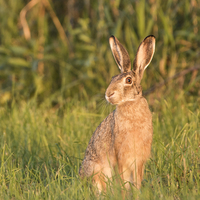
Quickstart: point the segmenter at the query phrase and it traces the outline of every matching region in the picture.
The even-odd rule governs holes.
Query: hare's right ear
[[[131,71],[131,63],[130,58],[127,51],[126,50],[122,45],[117,39],[116,37],[112,36],[109,39],[110,49],[111,47],[112,53],[118,66],[121,71],[121,73]]]
[[[153,57],[155,49],[155,37],[153,35],[149,35],[151,36],[148,36],[143,40],[138,49],[137,52],[134,62],[133,67],[134,72],[137,74],[137,84],[140,84],[141,80],[143,76],[144,70],[147,68],[151,61]]]

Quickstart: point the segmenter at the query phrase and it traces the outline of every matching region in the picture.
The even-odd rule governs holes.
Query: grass
[[[14,102],[12,108],[5,107],[0,109],[0,117],[1,115],[0,128],[1,132],[0,137],[0,199],[96,199],[91,189],[90,185],[79,179],[78,174],[78,169],[86,147],[93,132],[98,125],[110,111],[113,108],[109,106],[104,110],[96,105],[95,101],[85,102],[75,101],[63,101],[63,105],[59,109],[48,108],[48,104],[43,105],[38,109],[35,102],[23,103],[17,107]],[[157,100],[150,106],[153,113],[154,135],[152,150],[152,155],[146,166],[142,188],[140,193],[136,192],[140,199],[196,199],[200,198],[200,132],[199,120],[200,118],[200,111],[198,105],[199,99],[188,98],[187,101],[185,96],[181,95],[176,100],[172,100],[172,96],[165,99]],[[103,194],[104,199],[121,199],[121,193],[118,185],[111,183],[113,190],[108,190],[108,194]]]

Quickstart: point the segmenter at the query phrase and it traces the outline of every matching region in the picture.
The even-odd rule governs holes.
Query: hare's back
[[[114,112],[116,111],[114,111],[108,115],[107,118],[105,118],[97,128],[93,134],[86,150],[86,155],[84,156],[91,156],[97,159],[99,159],[102,155],[103,154],[108,153],[111,147],[112,135],[115,123],[114,122]]]
[[[97,128],[93,134],[90,140],[85,153],[85,156],[81,165],[79,173],[81,177],[85,177],[84,176],[88,177],[92,175],[95,171],[99,171],[105,164],[106,166],[105,159],[108,155],[110,155],[113,150],[112,144],[113,144],[112,140],[113,140],[112,131],[114,128],[114,110],[113,112],[109,114],[107,118],[106,117]]]

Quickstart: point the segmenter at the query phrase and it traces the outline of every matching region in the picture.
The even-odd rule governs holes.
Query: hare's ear
[[[127,51],[126,50],[122,45],[117,39],[116,37],[112,36],[109,39],[110,49],[111,47],[112,53],[118,66],[121,71],[121,73],[131,71],[131,63],[130,58]]]
[[[148,36],[143,40],[138,49],[137,52],[133,65],[133,69],[137,75],[137,82],[139,85],[143,76],[144,70],[147,68],[151,61],[153,57],[155,49],[155,37],[153,35],[149,35],[151,36]]]

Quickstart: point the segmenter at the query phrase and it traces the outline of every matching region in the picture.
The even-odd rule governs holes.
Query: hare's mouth
[[[114,92],[107,95],[109,96],[106,97],[111,98],[115,93]]]
[[[105,94],[105,96],[106,100],[111,103],[112,103],[111,99],[113,98],[111,97],[114,97],[115,92],[111,92],[113,93]]]

